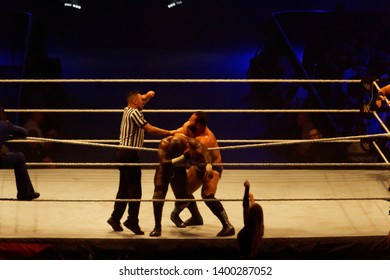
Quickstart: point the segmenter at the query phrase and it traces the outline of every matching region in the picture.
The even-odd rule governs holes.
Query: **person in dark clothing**
[[[240,252],[244,258],[255,258],[261,250],[262,240],[264,233],[264,220],[263,209],[259,204],[255,202],[253,195],[249,192],[250,184],[247,179],[244,183],[245,190],[243,200],[243,211],[244,227],[238,232],[237,239],[240,250]]]
[[[15,179],[16,179],[17,195],[17,200],[32,200],[37,198],[41,195],[35,191],[29,176],[26,164],[25,156],[21,152],[5,151],[0,152],[0,169],[14,169]],[[13,138],[23,138],[27,137],[27,131],[23,128],[19,126],[15,125],[8,121],[4,108],[0,108],[0,147],[3,147],[6,141]]]

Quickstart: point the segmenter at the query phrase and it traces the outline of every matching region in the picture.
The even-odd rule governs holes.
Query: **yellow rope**
[[[353,80],[331,79],[0,79],[0,83],[361,83],[361,80]]]
[[[302,141],[304,140],[290,139],[218,139],[218,143],[264,143],[275,142],[296,141]],[[119,143],[119,139],[66,139],[68,140],[72,140],[80,142],[104,143]],[[44,140],[21,139],[12,139],[6,141],[8,142],[19,143],[32,143],[47,142]],[[359,139],[343,140],[344,139],[340,140],[335,140],[330,142],[334,142],[347,143],[354,142],[360,142]],[[146,139],[145,138],[144,143],[158,143],[162,140],[156,139]]]
[[[368,168],[390,168],[390,163],[324,163],[263,163],[255,162],[253,163],[225,163],[213,164],[216,165],[226,167],[271,167],[275,168],[277,167],[284,168],[288,167],[293,168],[300,167],[311,168],[322,167],[327,167],[331,168],[336,167],[361,168],[363,167]],[[155,167],[159,165],[159,163],[111,163],[103,162],[99,163],[95,162],[53,162],[49,163],[37,162],[29,162],[26,164],[30,167],[99,167],[103,168],[104,167],[108,168],[122,166],[132,166],[151,167]]]
[[[98,143],[82,141],[70,140],[60,139],[46,138],[32,137],[28,137],[25,139],[29,140],[58,143],[66,144],[70,144],[81,145],[99,147],[106,148],[127,149],[133,150],[152,151],[158,151],[158,149],[141,147],[134,147],[117,145]]]
[[[281,141],[275,142],[253,144],[237,145],[209,148],[209,150],[230,150],[235,149],[254,148],[276,146],[297,144],[306,143],[317,143],[339,141],[362,139],[389,138],[390,134],[388,133],[384,133],[378,134],[362,135],[341,137],[325,138],[318,139],[296,140]],[[106,148],[118,148],[139,150],[148,151],[157,151],[159,150],[154,148],[136,147],[128,147],[117,145],[108,144],[75,140],[56,139],[48,138],[31,137],[27,137],[27,140],[39,141],[44,142],[50,142],[66,144],[72,144],[90,146]]]
[[[38,202],[68,202],[72,203],[99,202],[153,202],[172,202],[181,201],[185,202],[198,201],[210,201],[233,202],[242,202],[242,198],[234,199],[40,199],[42,198],[31,201],[35,203]],[[256,199],[256,201],[270,202],[275,201],[362,201],[383,200],[390,201],[390,196],[386,196],[382,197],[331,197],[321,198],[317,197],[309,198],[272,198]],[[14,198],[0,198],[0,201],[20,201]]]
[[[142,112],[149,113],[192,113],[196,111],[202,111],[208,113],[360,113],[360,109],[146,109]],[[5,109],[5,112],[10,113],[32,113],[36,112],[47,113],[123,113],[123,109]]]

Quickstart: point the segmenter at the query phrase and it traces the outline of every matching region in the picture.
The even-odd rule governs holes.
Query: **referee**
[[[144,131],[154,135],[163,137],[173,135],[177,130],[166,130],[153,126],[146,121],[141,111],[146,103],[155,95],[155,91],[150,91],[143,95],[140,91],[130,91],[127,95],[127,108],[125,106],[120,128],[120,146],[129,147],[142,147],[144,139]],[[142,195],[141,180],[141,166],[119,166],[120,173],[119,186],[116,199],[140,199]],[[139,216],[140,201],[136,202],[115,202],[113,211],[110,218],[107,221],[114,231],[124,231],[120,222],[128,204],[128,215],[127,220],[122,224],[137,235],[142,235],[144,234],[139,225],[138,214]],[[119,148],[116,154],[116,162],[121,163],[140,163],[139,154],[139,149],[123,149]]]

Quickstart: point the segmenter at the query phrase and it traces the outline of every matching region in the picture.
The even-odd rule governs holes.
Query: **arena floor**
[[[100,249],[105,251],[98,258],[112,258],[115,250],[128,248],[136,244],[142,244],[140,251],[147,251],[147,247],[159,248],[161,254],[153,258],[170,258],[173,250],[206,245],[221,248],[235,247],[236,236],[219,238],[215,235],[221,228],[219,221],[202,202],[198,202],[205,224],[201,226],[181,229],[175,227],[169,219],[169,215],[173,207],[173,202],[166,202],[163,214],[163,231],[160,237],[148,237],[154,226],[152,202],[142,202],[140,213],[140,226],[145,232],[144,236],[134,235],[131,231],[114,232],[106,222],[112,212],[113,202],[107,201],[115,198],[118,184],[118,171],[114,169],[59,169],[30,169],[30,175],[36,190],[42,194],[38,200],[30,202],[3,199],[0,203],[0,250],[2,258],[24,258],[23,253],[17,254],[13,245],[18,244],[25,244],[23,252],[28,251],[27,257],[33,256],[31,244],[54,244],[62,250],[66,247],[82,247],[100,244]],[[368,239],[375,243],[367,247],[380,246],[380,252],[388,256],[389,246],[384,243],[390,229],[390,201],[381,198],[389,198],[390,172],[383,170],[320,170],[316,169],[276,170],[224,170],[217,192],[217,198],[235,200],[222,202],[237,233],[243,227],[242,210],[243,183],[247,178],[251,185],[251,191],[264,210],[265,229],[264,242],[269,250],[282,242],[284,247],[295,248],[297,240],[302,245],[300,250],[309,250],[309,246],[316,247],[324,240],[341,241],[349,244]],[[0,198],[15,198],[16,189],[12,170],[1,170],[0,191]],[[152,199],[154,170],[145,169],[143,173],[143,199]],[[277,255],[278,248],[269,258],[286,258],[284,254]],[[328,251],[321,250],[322,255],[315,258],[327,258]],[[183,220],[188,216],[188,212],[182,212]],[[173,199],[171,189],[166,197]],[[41,255],[37,258],[52,258],[47,255]],[[77,254],[68,258],[83,258]],[[198,191],[194,197],[200,198]]]

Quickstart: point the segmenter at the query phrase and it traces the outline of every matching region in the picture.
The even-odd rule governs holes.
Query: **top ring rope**
[[[297,139],[220,139],[219,138],[218,143],[261,143],[278,142],[293,141],[297,141]],[[65,139],[70,141],[72,140],[80,142],[104,143],[119,143],[119,139]],[[32,143],[47,142],[44,140],[22,139],[12,139],[6,141],[8,142],[19,143]],[[346,140],[342,139],[340,140],[336,140],[331,142],[336,142],[347,143],[353,142],[357,142],[361,141],[357,139]],[[160,143],[161,140],[154,139],[146,139],[145,138],[144,143]]]
[[[200,110],[207,113],[360,113],[360,109],[203,109],[146,109],[142,112],[151,113],[192,113]],[[5,112],[10,113],[32,113],[36,112],[49,113],[123,113],[123,109],[6,109]]]
[[[97,82],[106,83],[283,83],[281,82],[288,83],[361,83],[361,80],[353,80],[331,79],[0,79],[0,83],[99,83]]]

